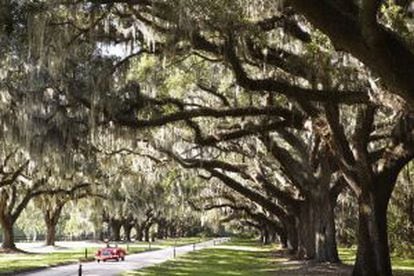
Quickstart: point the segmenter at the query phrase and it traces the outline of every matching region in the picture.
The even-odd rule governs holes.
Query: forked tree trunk
[[[378,192],[365,192],[358,198],[359,209],[358,249],[356,261],[354,266],[353,275],[358,276],[367,276],[374,275],[381,276],[392,275],[392,271],[389,251],[387,229],[387,212],[388,198],[385,196],[380,197]]]
[[[55,245],[56,237],[56,227],[58,223],[63,207],[65,203],[58,205],[53,209],[45,210],[44,211],[44,219],[47,230],[46,239],[46,245],[49,246],[53,246]]]

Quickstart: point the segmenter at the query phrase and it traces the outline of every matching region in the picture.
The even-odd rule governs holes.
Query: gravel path
[[[82,263],[82,275],[87,276],[93,276],[97,275],[108,276],[114,276],[126,271],[138,269],[161,263],[174,258],[174,247],[169,247],[164,249],[129,255],[127,255],[125,261],[117,262],[113,261],[101,262],[102,263],[92,262]],[[67,265],[44,269],[33,272],[29,272],[18,274],[16,275],[45,276],[69,276],[78,275],[79,264],[70,264],[72,265]],[[219,238],[217,239],[211,240],[193,245],[180,246],[175,248],[175,255],[178,256],[196,250],[210,247],[228,240],[225,238]]]

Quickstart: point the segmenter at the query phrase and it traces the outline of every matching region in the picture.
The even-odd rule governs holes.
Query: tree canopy
[[[51,237],[66,202],[92,196],[97,206],[96,224],[109,224],[113,239],[120,239],[121,227],[129,240],[132,228],[136,229],[138,239],[149,239],[151,230],[157,229],[158,237],[183,235],[202,225],[206,210],[218,210],[222,222],[237,222],[239,226],[258,229],[266,243],[278,234],[280,242],[299,257],[338,262],[337,239],[345,236],[336,231],[337,223],[356,229],[358,250],[354,275],[391,275],[387,211],[392,213],[392,224],[408,216],[412,233],[412,196],[405,205],[397,202],[405,195],[393,191],[403,184],[406,191],[412,191],[409,163],[414,155],[413,116],[414,92],[413,2],[409,1],[281,0],[276,1],[164,0],[17,1],[7,0],[1,6],[0,52],[1,62],[1,160],[0,183],[1,223],[8,241],[2,247],[13,247],[12,225],[33,197],[44,213]],[[343,198],[358,214],[358,222],[348,222],[338,209],[344,206]],[[16,205],[18,195],[25,204]]]

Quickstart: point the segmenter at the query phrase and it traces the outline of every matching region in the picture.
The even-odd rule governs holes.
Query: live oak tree
[[[338,255],[336,247],[334,219],[334,208],[336,204],[336,198],[345,186],[342,178],[334,177],[334,173],[337,169],[332,163],[329,153],[319,148],[328,146],[319,140],[317,140],[307,146],[302,139],[290,131],[274,132],[280,136],[271,138],[267,133],[263,138],[263,146],[258,146],[258,142],[255,138],[245,139],[238,143],[232,140],[229,144],[223,143],[210,149],[204,147],[202,152],[194,151],[200,158],[177,156],[171,152],[167,152],[185,168],[197,168],[209,172],[228,186],[266,209],[281,221],[290,246],[300,256],[321,261],[338,261]],[[229,174],[238,175],[237,179]],[[238,159],[242,163],[236,164]]]
[[[184,219],[190,211],[186,205],[186,200],[189,191],[196,188],[185,188],[188,181],[178,181],[181,177],[176,170],[172,168],[153,150],[148,149],[147,142],[133,146],[124,139],[119,139],[111,145],[106,144],[104,148],[97,149],[100,153],[102,166],[107,174],[112,175],[107,181],[106,199],[103,203],[103,218],[108,224],[111,229],[112,239],[117,240],[121,239],[121,229],[123,228],[125,239],[131,239],[131,229],[135,228],[137,240],[150,240],[150,234],[156,230],[161,238],[168,237],[172,232],[174,236],[183,234],[181,227],[190,228],[192,221]]]
[[[26,152],[19,150],[14,150],[3,159],[2,172],[2,178],[0,194],[0,222],[3,232],[3,237],[2,248],[6,250],[16,250],[16,245],[15,247],[13,228],[17,220],[24,209],[29,203],[33,199],[43,194],[53,193],[55,191],[49,190],[47,184],[49,176],[47,171],[42,169],[37,165],[29,160]]]
[[[403,168],[413,157],[411,120],[409,115],[396,117],[397,122],[394,126],[394,130],[389,128],[375,128],[375,118],[381,118],[381,108],[369,106],[359,108],[354,118],[355,122],[353,129],[346,135],[344,125],[340,123],[339,109],[332,107],[327,107],[327,120],[331,128],[332,142],[338,153],[338,162],[348,184],[354,192],[358,200],[359,216],[358,243],[358,250],[354,273],[365,275],[375,274],[382,275],[391,275],[391,269],[387,230],[387,210],[389,201],[397,180],[398,175]],[[399,131],[403,125],[404,131]],[[390,110],[384,114],[389,115]]]
[[[78,181],[74,178],[70,179],[66,179],[62,178],[57,180],[52,181],[50,182],[59,181],[61,185],[66,182],[66,185],[60,188],[56,187],[52,188],[56,191],[54,194],[45,194],[38,197],[35,201],[36,206],[41,209],[43,214],[43,218],[45,222],[46,228],[46,245],[51,246],[55,246],[56,236],[56,227],[61,217],[62,212],[65,205],[71,201],[81,199],[87,197],[97,196],[97,194],[93,192],[94,188],[90,186],[94,185],[85,181],[76,182]]]
[[[411,184],[409,180],[412,173],[412,162],[410,162],[399,174],[389,205],[387,214],[389,242],[390,246],[390,253],[399,256],[411,256],[413,251],[413,247],[411,243],[406,241],[411,239],[414,228],[411,219],[412,193]],[[356,243],[357,239],[356,236],[358,228],[358,221],[355,215],[358,209],[356,199],[351,195],[351,191],[349,191],[340,195],[336,216],[338,240],[340,244],[349,246]]]
[[[192,208],[199,211],[208,212],[212,210],[219,210],[220,222],[228,224],[234,222],[241,226],[245,225],[249,225],[259,231],[261,236],[260,239],[264,244],[268,244],[272,242],[276,242],[276,237],[279,236],[279,240],[283,247],[287,247],[287,237],[282,225],[278,218],[265,211],[257,204],[251,201],[246,201],[243,197],[236,194],[232,190],[227,188],[223,185],[216,183],[216,188],[212,190],[205,186],[205,190],[200,197],[191,201]],[[222,188],[218,188],[217,187],[223,186]]]

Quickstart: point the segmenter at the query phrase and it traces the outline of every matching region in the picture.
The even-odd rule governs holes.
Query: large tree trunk
[[[314,202],[312,205],[313,207],[313,219],[315,235],[315,254],[314,259],[319,262],[339,262],[339,258],[337,249],[336,236],[335,221],[334,210],[336,203],[336,195],[332,199],[329,190],[324,190],[320,195]]]
[[[287,243],[287,247],[292,253],[296,253],[298,248],[298,234],[295,221],[294,220],[286,221],[284,224],[285,230],[286,228]]]
[[[14,223],[10,219],[6,218],[0,218],[0,222],[2,227],[3,233],[3,237],[2,248],[4,249],[8,249],[15,250],[16,248],[16,246],[14,242],[14,238],[13,227]]]
[[[152,225],[152,223],[150,223],[146,225],[144,229],[144,240],[147,242],[151,241],[150,240],[150,229]]]
[[[328,187],[320,186],[310,193],[306,195],[306,199],[301,203],[297,218],[298,223],[297,227],[298,231],[298,246],[297,255],[299,258],[312,259],[318,262],[339,262],[339,258],[337,250],[335,225],[334,216],[334,206],[336,203],[336,197],[332,199]]]
[[[282,246],[282,248],[288,248],[288,241],[286,233],[279,233],[279,239]]]
[[[315,237],[314,214],[314,207],[311,201],[307,199],[303,202],[301,204],[299,213],[297,217],[298,244],[297,257],[301,259],[310,259],[314,258],[315,254]]]
[[[131,233],[133,226],[134,225],[129,224],[125,224],[124,227],[125,238],[127,241],[131,241]]]
[[[272,243],[276,243],[277,241],[277,234],[275,230],[270,227],[269,228],[270,242]]]
[[[143,229],[141,225],[137,224],[136,225],[135,227],[136,231],[136,240],[138,241],[142,241],[143,239]]]
[[[113,219],[110,224],[111,230],[111,239],[114,241],[120,241],[120,232],[122,224],[120,221]]]
[[[53,223],[53,221],[48,221],[50,222],[46,222],[47,231],[46,240],[46,245],[49,246],[53,246],[55,245],[56,235],[56,224]]]
[[[268,225],[264,225],[264,230],[263,228],[264,234],[264,239],[263,244],[265,244],[266,245],[271,243],[271,232]]]
[[[104,230],[102,229],[100,230],[99,231],[99,239],[100,241],[104,241],[105,237]]]
[[[387,231],[387,210],[388,200],[387,196],[382,196],[380,197],[378,192],[366,191],[358,198],[359,208],[359,218],[358,241],[358,245],[357,258],[354,266],[353,275],[358,276],[364,276],[375,275],[379,276],[392,275],[392,271],[389,251]]]
[[[165,224],[166,224],[163,220],[159,220],[158,224],[157,235],[156,234],[157,238],[157,239],[161,239],[165,238],[166,234],[165,233]]]
[[[44,220],[47,228],[46,243],[47,246],[53,246],[55,245],[56,235],[56,226],[59,220],[63,207],[66,202],[62,202],[63,204],[58,205],[51,209],[45,210],[44,211]]]

